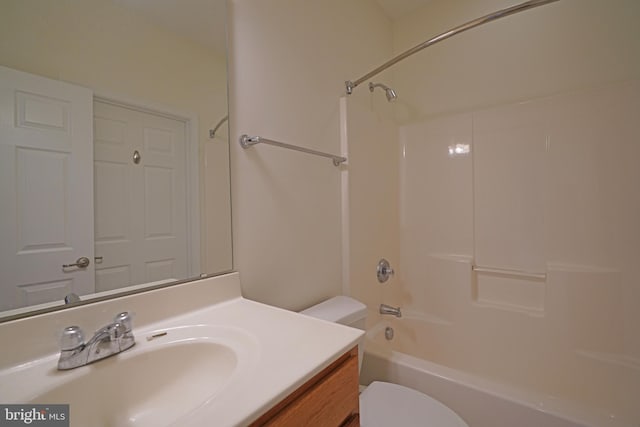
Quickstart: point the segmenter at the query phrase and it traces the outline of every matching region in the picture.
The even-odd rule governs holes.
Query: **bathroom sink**
[[[177,423],[180,418],[197,410],[211,401],[230,384],[241,373],[246,376],[252,364],[250,355],[255,352],[255,343],[245,331],[207,326],[188,326],[154,331],[136,337],[138,343],[130,350],[92,364],[69,371],[49,370],[46,375],[54,385],[31,399],[30,403],[41,404],[70,403],[71,426],[164,426]]]

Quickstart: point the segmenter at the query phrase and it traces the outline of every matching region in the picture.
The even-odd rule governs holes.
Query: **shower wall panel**
[[[400,142],[405,156],[401,158],[401,269],[403,277],[403,309],[450,322],[447,337],[431,345],[450,346],[473,356],[473,360],[459,362],[472,372],[601,407],[640,421],[640,412],[630,396],[640,396],[640,275],[636,269],[640,253],[640,194],[637,190],[640,174],[637,161],[640,157],[640,81],[634,80],[595,88],[421,121],[400,128]],[[535,276],[513,274],[472,272],[473,265],[539,274]]]

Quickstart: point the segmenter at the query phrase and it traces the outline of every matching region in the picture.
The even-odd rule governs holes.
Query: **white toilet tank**
[[[363,330],[365,330],[366,314],[366,306],[362,303],[352,298],[345,296],[336,296],[302,311],[300,313],[313,317],[349,326]]]
[[[366,315],[367,307],[361,302],[346,296],[336,296],[316,305],[308,308],[300,312],[302,314],[340,324],[360,329],[365,331]],[[361,367],[363,355],[363,347],[360,343],[358,347],[358,355],[359,371]]]

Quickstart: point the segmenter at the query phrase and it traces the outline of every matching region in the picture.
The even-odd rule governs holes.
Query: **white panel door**
[[[14,70],[0,66],[0,311],[63,299],[69,293],[85,294],[94,292],[93,197],[92,92],[88,89]],[[63,268],[63,264],[71,264],[81,257],[86,257],[91,261],[87,268]]]
[[[125,285],[131,285],[161,280],[186,278],[188,274],[187,253],[186,144],[186,122],[97,100],[94,104],[95,194],[95,237],[97,262],[96,267],[96,291],[107,291]],[[134,153],[138,153],[139,161],[134,160]]]

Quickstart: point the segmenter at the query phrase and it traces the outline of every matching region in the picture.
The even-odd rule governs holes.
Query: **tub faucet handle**
[[[390,264],[387,260],[383,258],[379,262],[377,266],[377,278],[380,283],[386,282],[390,277],[390,276],[394,275],[394,271]]]

